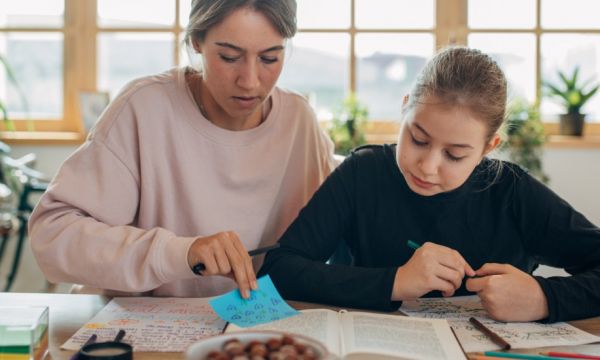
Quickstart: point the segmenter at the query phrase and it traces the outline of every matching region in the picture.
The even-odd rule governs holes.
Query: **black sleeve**
[[[370,268],[326,263],[355,224],[353,220],[357,215],[356,198],[357,191],[369,189],[371,184],[362,184],[358,187],[356,183],[357,155],[351,155],[331,174],[280,239],[280,248],[268,253],[258,276],[269,274],[280,293],[286,299],[330,304],[334,305],[386,311],[397,310],[401,303],[390,300],[397,268]]]
[[[548,300],[549,316],[545,322],[565,321],[591,317],[600,315],[600,229],[588,220],[552,191],[527,174],[523,173],[516,179],[514,212],[525,241],[525,250],[534,256],[537,263],[563,268],[573,276],[566,277],[536,277]]]

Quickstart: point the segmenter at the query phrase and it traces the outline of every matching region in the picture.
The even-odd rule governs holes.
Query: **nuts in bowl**
[[[284,359],[289,360],[322,360],[327,358],[328,354],[325,346],[316,340],[299,335],[294,335],[271,331],[246,331],[224,334],[207,338],[195,343],[188,348],[186,355],[187,360],[259,360],[263,359],[270,360]]]

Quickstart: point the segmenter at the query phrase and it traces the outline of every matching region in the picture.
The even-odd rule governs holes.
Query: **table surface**
[[[50,306],[49,350],[51,359],[69,359],[74,351],[61,350],[60,346],[65,342],[106,304],[111,298],[98,295],[23,293],[0,293],[0,306],[12,306],[21,305],[38,306]],[[573,325],[592,334],[600,336],[600,317],[570,322]],[[544,351],[562,351],[596,353],[600,354],[600,343],[596,344],[565,347],[544,348]],[[183,353],[148,353],[135,353],[136,360],[151,359],[184,359]],[[335,307],[306,303],[290,301],[290,305],[297,309],[324,308],[336,309]],[[529,353],[539,353],[535,348],[525,350],[517,350],[514,352]]]

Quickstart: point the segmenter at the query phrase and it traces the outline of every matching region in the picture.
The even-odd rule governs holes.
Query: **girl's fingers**
[[[246,249],[236,236],[237,241],[234,243],[243,260],[244,265],[246,269],[246,272],[250,286],[253,290],[257,290],[258,288],[255,271],[252,263],[252,259],[249,255]]]
[[[232,242],[228,242],[225,248],[226,253],[230,263],[237,283],[240,289],[240,292],[243,298],[249,298],[250,294],[250,284],[248,278],[246,267],[244,263],[243,256],[239,253],[237,249]]]
[[[444,266],[440,266],[437,272],[436,276],[443,280],[447,281],[453,284],[455,290],[461,287],[464,276],[461,272],[451,268]]]

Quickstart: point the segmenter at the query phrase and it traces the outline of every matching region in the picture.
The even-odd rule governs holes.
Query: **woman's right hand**
[[[431,291],[437,290],[442,292],[445,297],[452,296],[457,289],[461,286],[464,276],[474,276],[475,272],[458,251],[433,243],[427,242],[417,249],[407,263],[397,269],[392,294],[392,300],[395,301],[416,299]]]
[[[258,288],[251,258],[246,249],[239,239],[238,235],[232,231],[225,231],[205,237],[197,238],[189,249],[187,257],[188,263],[191,268],[199,263],[203,263],[206,269],[202,271],[202,275],[223,275],[234,279],[238,285],[243,298],[250,298],[250,289],[256,290]]]

